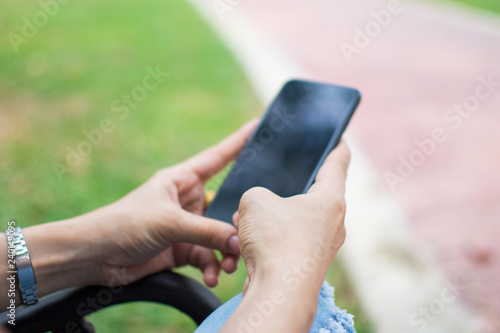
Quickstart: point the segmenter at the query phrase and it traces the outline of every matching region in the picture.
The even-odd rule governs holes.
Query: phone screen
[[[338,143],[345,128],[360,99],[360,93],[354,89],[312,82],[293,80],[285,85],[264,116],[260,125],[241,152],[206,212],[205,216],[232,223],[232,216],[238,209],[240,198],[250,188],[258,186],[265,187],[278,195],[284,197],[305,193],[312,184],[317,171],[327,155]]]

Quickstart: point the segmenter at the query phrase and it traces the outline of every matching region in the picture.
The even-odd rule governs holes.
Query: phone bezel
[[[305,194],[314,182],[320,168],[328,155],[336,146],[340,141],[340,139],[360,102],[361,98],[360,92],[356,89],[348,87],[324,83],[295,79],[293,79],[286,82],[280,90],[261,118],[262,119],[246,143],[242,151],[254,142],[256,135],[263,126],[263,120],[270,116],[275,104],[278,100],[279,97],[289,84],[305,84],[315,86],[326,86],[351,91],[351,98],[346,105],[345,116],[341,121],[332,136],[328,144],[318,162],[301,194]],[[219,195],[220,190],[224,185],[227,179],[227,176],[220,186],[213,200],[205,211],[205,216],[209,217],[207,214],[211,205],[216,202]],[[236,161],[241,157],[241,151],[235,160]],[[234,166],[233,166],[227,175],[230,176]]]

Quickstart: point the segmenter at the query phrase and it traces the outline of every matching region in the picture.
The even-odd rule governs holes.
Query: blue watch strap
[[[38,299],[36,287],[36,281],[30,258],[27,246],[26,245],[23,234],[20,227],[16,227],[14,235],[13,243],[15,250],[15,259],[19,286],[24,304],[29,305],[37,303]]]

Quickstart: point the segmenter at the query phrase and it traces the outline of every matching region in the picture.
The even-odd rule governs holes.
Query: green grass
[[[500,13],[500,2],[496,0],[455,0],[453,1],[465,4],[466,4],[471,6],[488,10],[495,12]]]
[[[58,13],[15,53],[7,37],[10,32],[21,34],[23,16],[30,19],[41,10],[37,2],[7,0],[1,2],[0,39],[0,219],[5,227],[8,220],[15,219],[20,227],[66,218],[87,212],[116,200],[142,183],[157,169],[177,163],[223,138],[245,121],[260,114],[261,108],[243,74],[225,47],[183,1],[147,0],[73,1],[60,6]],[[169,308],[141,303],[115,307],[91,316],[99,332],[190,332],[196,326],[185,316]],[[123,94],[128,94],[136,86],[141,84],[147,67],[159,67],[170,75],[122,120],[112,111],[111,104]],[[114,127],[81,163],[60,176],[54,170],[54,165],[64,165],[68,149],[75,149],[86,138],[83,132],[97,129],[102,119],[109,119]],[[370,332],[369,327],[348,284],[348,280],[339,264],[334,263],[328,278],[337,287],[337,303],[355,314],[359,332]],[[224,276],[215,291],[225,301],[240,292],[246,275],[242,265],[234,276]],[[199,273],[186,267],[180,271],[200,279]]]

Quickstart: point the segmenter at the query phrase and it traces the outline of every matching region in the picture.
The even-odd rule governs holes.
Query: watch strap
[[[19,286],[24,304],[29,305],[37,303],[38,297],[36,287],[36,281],[30,258],[29,252],[25,242],[23,234],[20,227],[16,227],[13,242],[15,253],[15,260]]]

